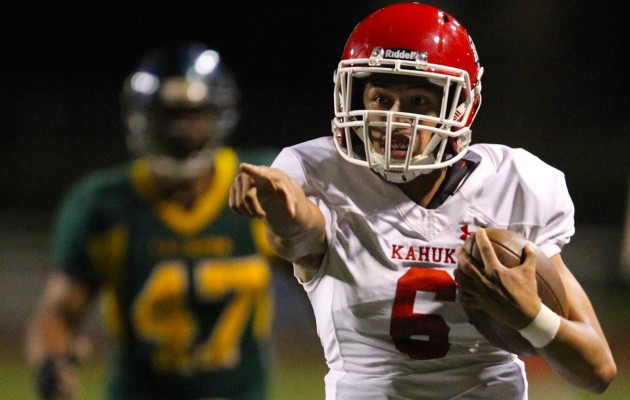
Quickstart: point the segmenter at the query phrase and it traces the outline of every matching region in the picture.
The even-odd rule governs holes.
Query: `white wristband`
[[[550,309],[543,303],[539,312],[529,325],[517,331],[536,348],[542,348],[549,344],[555,337],[560,327],[561,321],[561,317]]]

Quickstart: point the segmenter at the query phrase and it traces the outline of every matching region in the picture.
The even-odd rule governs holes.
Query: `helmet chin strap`
[[[410,181],[416,178],[421,175],[427,174],[432,172],[436,169],[415,169],[404,171],[385,170],[384,168],[380,167],[374,167],[373,170],[380,175],[386,180],[393,183],[405,183]],[[435,159],[432,154],[425,157],[419,162],[413,165],[431,165],[435,163]]]

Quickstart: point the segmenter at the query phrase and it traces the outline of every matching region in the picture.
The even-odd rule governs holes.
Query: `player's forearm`
[[[613,356],[594,309],[586,293],[577,280],[570,272],[567,266],[562,261],[558,254],[553,260],[561,276],[569,301],[569,319],[563,319],[555,338],[549,345],[539,349],[539,353],[543,356],[555,373],[573,385],[595,393],[600,393],[606,390],[610,383],[617,373],[617,369]]]
[[[556,374],[575,386],[591,392],[598,393],[604,392],[616,375],[617,371],[610,349],[603,345],[597,332],[586,323],[563,320],[556,337],[549,345],[539,350],[541,355]]]
[[[284,215],[270,213],[266,218],[269,242],[276,253],[281,257],[290,261],[295,262],[307,256],[324,253],[326,249],[325,224],[324,218],[321,212],[316,205],[304,198],[304,201],[299,203],[294,216],[288,214]]]
[[[92,294],[87,288],[61,274],[51,276],[47,283],[42,297],[34,315],[29,322],[26,341],[29,360],[34,364],[47,358],[70,353],[75,339],[90,303]]]
[[[26,354],[30,365],[36,366],[46,359],[70,352],[72,342],[74,335],[68,324],[60,317],[52,312],[45,312],[37,315],[29,324],[27,328],[26,347]]]

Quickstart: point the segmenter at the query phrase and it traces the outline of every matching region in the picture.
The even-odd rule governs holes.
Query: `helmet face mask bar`
[[[335,145],[342,157],[352,163],[370,168],[388,180],[397,183],[407,182],[422,174],[449,166],[465,155],[471,139],[471,124],[480,106],[481,77],[482,69],[476,61],[476,51],[466,31],[450,17],[433,7],[412,3],[389,6],[377,11],[357,26],[348,40],[343,57],[334,74],[334,104],[335,116],[331,122]],[[368,110],[362,100],[363,87],[372,79],[392,80],[431,88],[440,94],[441,100],[439,110],[434,113],[423,114],[402,112],[398,110]],[[423,38],[428,37],[432,40],[440,38],[432,30],[441,29],[445,20],[456,25],[454,31],[466,39],[466,46],[461,46],[461,36],[455,51],[468,50],[468,62],[465,66],[474,72],[473,78],[466,69],[444,63],[444,54],[439,52],[440,63],[432,63],[434,45]],[[392,155],[392,141],[400,141],[398,131],[411,132],[405,157]],[[405,25],[404,15],[410,23],[405,29],[414,29],[415,38],[406,31],[401,40],[397,38],[397,28]],[[384,133],[384,146],[375,146],[371,133],[374,129]],[[384,39],[381,31],[386,31]],[[427,21],[424,27],[421,21]]]

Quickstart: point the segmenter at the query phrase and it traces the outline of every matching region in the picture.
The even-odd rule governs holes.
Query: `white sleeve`
[[[304,170],[302,164],[297,156],[297,154],[289,148],[283,148],[272,163],[270,167],[275,168],[282,170],[286,174],[294,179],[303,187],[306,185],[306,179]]]
[[[334,233],[333,227],[334,225],[334,217],[333,213],[326,203],[319,194],[319,188],[311,186],[311,182],[307,182],[306,175],[305,166],[299,153],[291,148],[283,148],[271,165],[272,168],[277,168],[281,170],[290,177],[296,180],[302,187],[308,199],[315,203],[322,213],[326,223],[326,237],[329,245]]]
[[[566,185],[565,179],[563,174],[557,173],[549,186],[554,189],[549,194],[550,198],[549,213],[547,216],[547,224],[541,227],[541,230],[536,237],[536,243],[547,256],[550,257],[560,252],[564,245],[568,243],[575,232],[574,213],[574,206]]]
[[[531,238],[549,258],[560,252],[564,245],[568,243],[575,232],[574,217],[574,205],[569,193],[565,179],[565,175],[559,170],[545,163],[538,158],[523,150],[515,150],[514,155],[515,161],[514,166],[520,179],[521,190],[516,191],[523,196],[521,202],[524,209],[522,216],[524,222],[530,226],[526,228],[526,236]],[[516,196],[516,201],[518,202],[520,196]]]
[[[506,228],[519,232],[539,246],[544,253],[550,257],[558,253],[569,242],[575,231],[574,222],[574,206],[567,187],[564,174],[524,149],[514,149],[500,145],[476,145],[473,150],[482,156],[478,177],[473,174],[470,179],[473,190],[468,194],[485,216],[492,219],[492,225]],[[478,192],[474,191],[476,187],[480,188]]]

